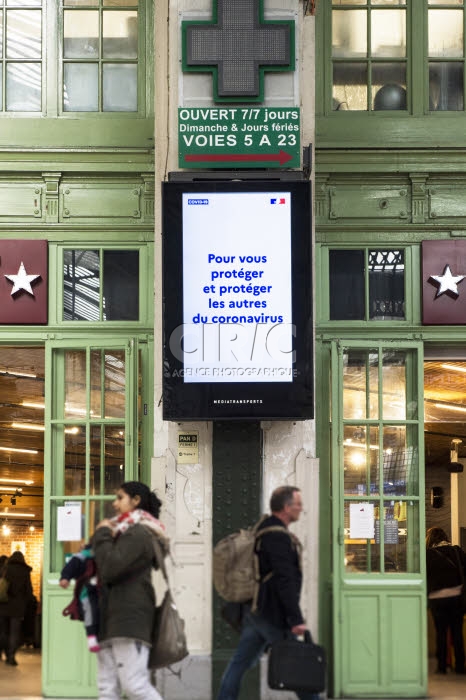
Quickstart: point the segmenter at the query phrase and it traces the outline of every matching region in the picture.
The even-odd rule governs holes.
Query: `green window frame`
[[[149,243],[144,244],[111,242],[100,246],[92,243],[78,245],[71,241],[49,246],[49,265],[58,272],[51,282],[50,296],[55,302],[49,306],[49,324],[77,328],[113,326],[123,329],[130,327],[137,330],[153,333],[153,245]],[[127,304],[125,297],[131,294],[135,297]],[[106,275],[111,276],[108,286],[105,281]]]
[[[318,68],[316,72],[317,143],[322,147],[350,142],[353,147],[423,145],[430,147],[452,144],[464,146],[466,142],[463,125],[466,108],[466,0],[330,0],[318,6],[316,37],[316,54]],[[383,27],[394,26],[395,40],[383,39]],[[358,31],[349,31],[354,24]],[[407,34],[403,39],[404,26]]]
[[[38,112],[42,111],[43,95],[44,43],[43,38],[44,8],[42,0],[0,0],[0,41],[1,49],[0,102],[0,113],[23,112]]]
[[[411,276],[412,252],[410,248],[392,243],[383,247],[379,245],[368,246],[344,245],[335,245],[317,246],[317,280],[321,290],[321,303],[317,311],[318,323],[344,326],[384,324],[404,324],[412,317],[413,309],[408,292]]]
[[[70,117],[85,113],[97,117],[109,117],[142,118],[153,113],[150,60],[153,38],[150,4],[143,0],[33,0],[0,0],[0,118],[18,115],[28,117]]]
[[[145,48],[141,32],[141,19],[137,0],[64,0],[60,15],[61,25],[61,73],[59,82],[61,97],[61,112],[137,112],[140,88],[142,84],[138,77],[140,62],[138,53]]]

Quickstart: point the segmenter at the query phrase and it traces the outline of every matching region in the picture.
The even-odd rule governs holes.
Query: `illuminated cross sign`
[[[182,23],[183,39],[183,70],[203,72],[212,71],[214,78],[214,101],[243,101],[256,102],[263,101],[263,79],[264,71],[269,70],[277,71],[294,70],[294,23],[290,21],[263,21],[263,0],[217,0],[217,4],[213,6],[213,22],[198,22],[186,21]]]

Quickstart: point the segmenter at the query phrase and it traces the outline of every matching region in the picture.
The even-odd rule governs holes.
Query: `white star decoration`
[[[436,294],[436,298],[441,295],[449,291],[454,294],[458,296],[459,294],[457,287],[457,284],[461,282],[465,277],[465,275],[453,276],[449,265],[446,265],[443,274],[438,276],[431,275],[430,279],[435,281],[435,283],[439,285],[439,287]]]
[[[9,281],[13,282],[13,288],[10,295],[13,295],[19,291],[23,290],[34,296],[34,293],[30,284],[42,276],[40,275],[28,275],[24,266],[23,262],[21,262],[17,275],[4,275]]]

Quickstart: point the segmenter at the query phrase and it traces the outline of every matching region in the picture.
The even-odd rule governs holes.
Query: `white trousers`
[[[164,700],[150,682],[150,673],[147,666],[150,648],[144,644],[133,639],[117,638],[105,643],[103,647],[97,654],[99,700],[120,700],[123,694],[130,700]]]

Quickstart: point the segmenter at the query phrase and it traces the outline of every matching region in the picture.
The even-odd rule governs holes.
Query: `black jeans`
[[[15,654],[21,643],[22,631],[22,624],[23,618],[7,617],[0,617],[0,651],[5,652],[8,659],[14,658]]]
[[[463,637],[463,611],[462,607],[461,596],[445,598],[430,599],[429,602],[436,630],[437,660],[439,672],[446,672],[447,662],[447,640],[448,630],[450,629],[454,649],[455,659],[455,671],[458,673],[464,673],[465,661],[465,657]]]
[[[9,618],[4,616],[0,616],[0,654],[4,654],[7,655],[8,646],[9,626]]]

